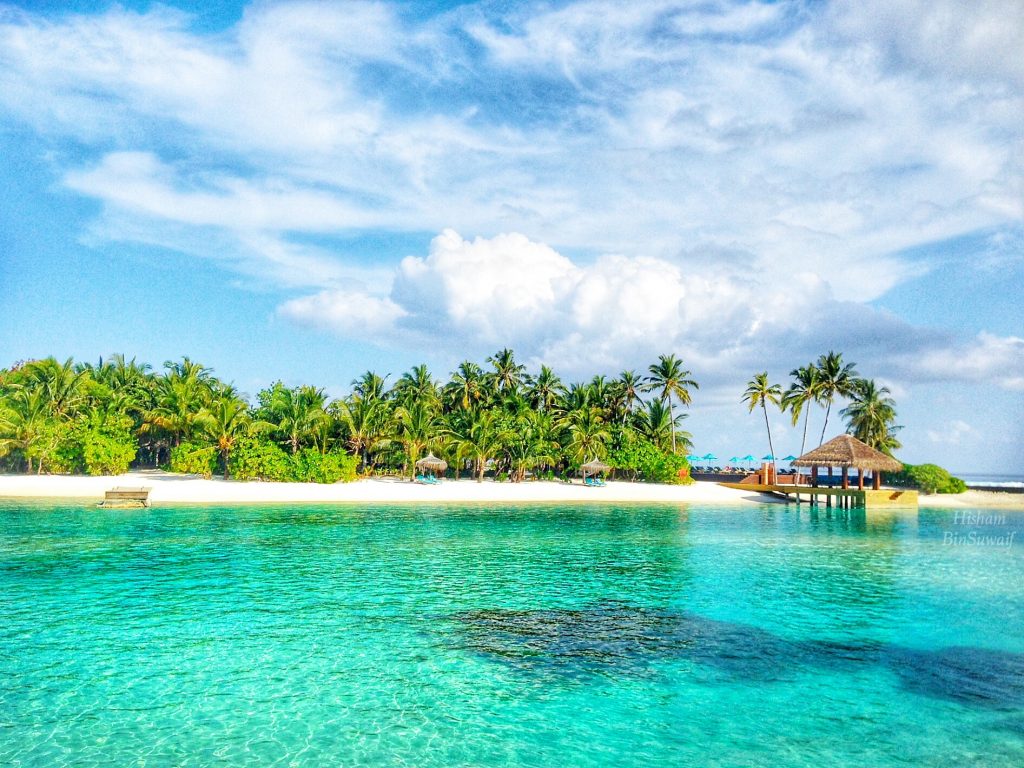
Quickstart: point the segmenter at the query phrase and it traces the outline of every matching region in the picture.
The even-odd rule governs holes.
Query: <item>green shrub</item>
[[[205,478],[210,478],[217,469],[218,459],[218,452],[215,446],[207,446],[186,442],[172,448],[169,466],[170,471],[174,472],[199,475]]]
[[[130,465],[137,455],[137,444],[130,434],[126,432],[121,434],[104,434],[91,430],[84,434],[82,442],[82,455],[85,471],[90,475],[114,475],[126,473]]]
[[[312,449],[305,449],[290,458],[292,465],[292,479],[299,482],[312,482],[330,484],[341,481],[348,482],[355,479],[358,461],[357,457],[345,453],[333,452],[322,454]]]
[[[98,425],[82,421],[54,425],[54,448],[47,452],[45,466],[47,471],[58,474],[116,475],[126,473],[137,454],[138,444],[128,429],[120,424]]]
[[[932,464],[911,465],[906,464],[901,472],[892,474],[887,478],[891,484],[900,487],[916,488],[926,494],[955,494],[964,492],[967,488],[963,480],[952,475],[946,470],[938,465]]]
[[[44,471],[53,474],[82,474],[85,470],[82,435],[85,430],[85,425],[77,426],[70,423],[55,423],[47,424],[43,438],[40,442],[52,446],[52,449],[44,449],[45,457]],[[30,453],[39,457],[37,450]]]
[[[649,482],[680,484],[690,484],[694,482],[687,472],[680,476],[680,470],[689,470],[689,464],[684,456],[663,451],[646,438],[631,430],[623,430],[609,456],[608,462],[617,469],[629,471]]]
[[[291,457],[278,445],[268,440],[255,437],[250,437],[240,441],[231,453],[228,463],[229,475],[239,480],[288,481],[293,480],[293,468]]]

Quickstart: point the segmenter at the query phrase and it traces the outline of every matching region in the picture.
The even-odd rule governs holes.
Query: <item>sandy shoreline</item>
[[[969,490],[961,494],[943,494],[921,495],[919,499],[919,505],[923,507],[935,507],[952,509],[969,508],[998,508],[1024,510],[1024,494],[1016,493]]]
[[[378,478],[338,484],[235,482],[150,470],[115,476],[92,477],[77,476],[0,475],[0,499],[13,498],[101,500],[106,490],[116,486],[151,487],[150,500],[154,503],[200,503],[223,504],[286,503],[575,503],[581,502],[754,504],[785,503],[771,496],[723,487],[711,482],[698,482],[689,486],[680,486],[623,482],[611,482],[601,488],[547,481],[515,483],[476,482],[472,480],[447,481],[431,486],[390,478]],[[1024,509],[1024,495],[970,490],[962,494],[921,496],[920,505],[924,507]]]
[[[371,479],[339,484],[236,482],[151,471],[104,477],[62,476],[0,475],[0,498],[49,498],[102,499],[105,491],[116,486],[151,487],[150,500],[154,503],[433,503],[613,502],[622,503],[685,503],[742,504],[775,503],[776,499],[760,494],[725,488],[709,482],[698,482],[689,486],[680,486],[610,481],[605,487],[587,487],[578,482],[571,484],[546,481],[515,483],[476,482],[472,480],[445,481],[436,485],[426,485],[389,478]]]

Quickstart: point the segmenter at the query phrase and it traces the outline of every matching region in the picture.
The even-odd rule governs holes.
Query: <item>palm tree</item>
[[[604,375],[595,375],[587,386],[589,392],[588,401],[601,410],[603,416],[609,416],[613,410],[613,405],[612,401],[614,394],[614,389],[608,382]]]
[[[201,423],[202,432],[217,447],[223,466],[223,475],[226,480],[229,475],[229,458],[239,439],[249,433],[253,424],[247,404],[240,399],[224,397],[217,400],[205,411]]]
[[[662,451],[666,450],[671,444],[673,430],[678,430],[681,421],[686,418],[686,414],[682,414],[673,418],[669,410],[661,400],[654,400],[647,404],[646,408],[638,412],[635,417],[636,430]],[[675,431],[677,441],[683,450],[690,450],[692,446],[692,436],[689,432]]]
[[[110,384],[119,388],[133,388],[144,385],[145,381],[150,377],[152,368],[148,363],[137,363],[134,357],[129,361],[123,354],[116,354],[111,357],[108,367],[110,379]]]
[[[564,393],[561,404],[561,410],[564,414],[576,410],[587,408],[597,404],[593,400],[593,390],[589,385],[578,383],[572,383]]]
[[[416,402],[432,405],[438,401],[438,395],[437,388],[426,365],[419,365],[413,367],[410,371],[402,375],[393,388],[394,395],[402,404],[407,405]]]
[[[303,441],[315,434],[321,423],[328,418],[325,408],[326,396],[324,390],[309,386],[304,386],[294,389],[287,388],[279,384],[274,389],[270,400],[269,409],[279,433],[283,435],[282,442],[289,446],[293,455],[297,454]]]
[[[182,357],[180,363],[173,360],[164,360],[164,368],[167,372],[167,376],[181,379],[185,379],[208,382],[213,378],[213,369],[203,366],[187,357]]]
[[[774,449],[771,437],[769,420],[767,414],[767,404],[771,403],[779,407],[782,395],[781,387],[777,384],[769,384],[767,371],[758,374],[750,381],[741,401],[749,404],[749,413],[760,404],[763,410],[768,436],[770,454],[774,457]]]
[[[61,419],[70,418],[77,407],[84,400],[83,384],[89,376],[86,371],[76,370],[73,359],[69,358],[62,364],[52,357],[31,362],[24,367],[30,383],[41,389],[45,394],[48,406],[52,414]]]
[[[842,410],[841,414],[847,419],[847,430],[860,440],[877,449],[889,454],[901,446],[894,433],[902,427],[896,426],[895,401],[890,397],[891,391],[885,386],[879,387],[874,380],[861,379],[857,381],[850,405]]]
[[[212,398],[207,380],[197,377],[192,371],[183,376],[174,372],[158,379],[155,395],[155,405],[145,414],[143,428],[144,432],[151,432],[155,429],[161,430],[169,434],[175,446],[180,445],[181,441],[191,439],[202,411]]]
[[[644,389],[657,392],[660,399],[668,404],[672,426],[672,452],[676,452],[676,444],[674,422],[674,414],[672,404],[673,397],[678,399],[682,405],[689,405],[691,401],[690,388],[699,389],[699,385],[695,380],[688,378],[692,372],[682,369],[682,362],[673,355],[660,355],[658,363],[651,365]]]
[[[408,464],[411,473],[415,473],[415,463],[419,458],[422,451],[428,447],[436,440],[438,423],[436,413],[429,403],[424,400],[416,400],[405,406],[400,406],[395,412],[397,423],[397,440],[405,447]]]
[[[43,389],[16,389],[11,395],[0,402],[0,458],[17,449],[25,459],[28,475],[33,472],[33,459],[37,452],[38,447],[48,435],[50,424],[50,402],[47,394]],[[38,469],[41,474],[44,456],[40,455]]]
[[[826,404],[826,413],[820,440],[819,446],[824,442],[831,406],[836,396],[848,397],[852,396],[858,375],[854,363],[843,364],[841,353],[831,351],[820,356],[816,366],[818,370],[818,387],[819,391],[818,400]]]
[[[531,381],[529,396],[533,406],[542,411],[548,411],[556,402],[561,393],[565,390],[559,378],[550,367],[542,365],[539,375]]]
[[[552,419],[550,414],[536,410],[525,410],[515,418],[514,428],[509,431],[506,447],[513,480],[518,481],[524,480],[526,471],[540,465],[548,465],[557,461],[557,440],[552,440]]]
[[[467,412],[465,420],[461,419],[448,426],[450,438],[458,443],[465,454],[474,459],[477,481],[482,482],[488,460],[496,455],[504,443],[508,435],[499,422],[497,414],[494,410],[478,408]]]
[[[497,392],[513,391],[517,390],[523,380],[525,366],[518,364],[515,360],[514,352],[507,347],[487,358],[487,362],[491,363],[494,369],[492,380],[494,387]]]
[[[453,374],[449,383],[445,385],[444,390],[446,397],[450,404],[458,406],[465,410],[470,408],[481,401],[483,397],[484,372],[476,363],[467,360],[462,362]]]
[[[622,424],[626,423],[635,406],[642,402],[640,392],[643,386],[642,380],[639,374],[632,370],[624,370],[612,385],[614,392],[613,397],[613,409],[620,417]]]
[[[788,374],[795,379],[783,396],[781,404],[783,410],[789,410],[792,417],[792,424],[796,427],[802,412],[804,416],[804,423],[800,454],[802,456],[805,451],[806,439],[809,417],[810,403],[818,401],[820,394],[819,372],[815,364],[811,363],[806,366],[794,369]]]
[[[572,410],[564,417],[563,422],[568,438],[566,447],[573,459],[578,463],[583,463],[590,459],[603,459],[607,454],[607,447],[612,437],[598,407],[592,406]]]
[[[348,401],[336,401],[332,406],[343,426],[348,447],[361,459],[361,472],[366,472],[370,464],[371,454],[388,444],[388,404],[381,400],[366,399],[354,394]]]
[[[366,371],[363,375],[352,382],[353,389],[353,393],[364,400],[379,400],[384,398],[386,377],[382,378],[372,371]]]
[[[449,465],[453,470],[457,481],[466,461],[471,455],[471,427],[474,411],[458,408],[451,410],[444,412],[440,421],[438,438],[439,448],[449,461]]]

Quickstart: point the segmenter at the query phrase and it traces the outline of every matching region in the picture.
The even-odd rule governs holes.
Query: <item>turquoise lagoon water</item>
[[[89,506],[0,503],[0,766],[360,766],[771,766],[1024,766],[1024,532],[1010,547],[948,540],[973,529],[949,512],[926,509],[904,516],[810,515],[806,508],[618,507],[165,507],[142,511],[105,511]],[[1024,515],[1006,512],[1006,519],[975,521],[985,536],[1024,531]]]

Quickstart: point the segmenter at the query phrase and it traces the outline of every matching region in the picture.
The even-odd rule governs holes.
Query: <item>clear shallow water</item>
[[[468,508],[184,507],[132,511],[0,502],[0,766],[284,765],[545,766],[769,766],[1024,766],[1024,514],[963,525],[949,512],[926,509],[906,517],[827,517],[789,508],[557,507]],[[1020,531],[1011,547],[948,544],[948,533]]]

